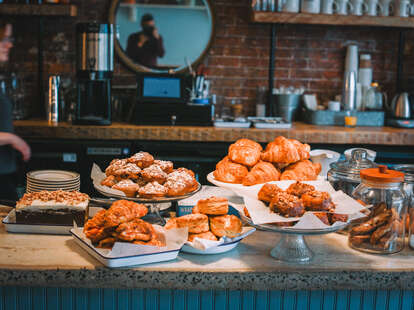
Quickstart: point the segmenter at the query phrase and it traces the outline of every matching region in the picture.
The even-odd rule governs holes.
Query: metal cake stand
[[[307,243],[305,237],[312,235],[319,235],[331,233],[345,228],[350,223],[346,223],[322,229],[299,229],[292,227],[281,227],[270,224],[265,224],[255,225],[250,219],[240,212],[239,213],[243,221],[244,221],[248,224],[260,230],[281,233],[281,238],[276,246],[271,250],[270,255],[274,258],[281,261],[289,263],[306,263],[311,261],[314,255]]]

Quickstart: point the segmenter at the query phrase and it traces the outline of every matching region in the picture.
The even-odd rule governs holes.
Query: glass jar
[[[408,216],[406,220],[406,231],[408,231],[408,243],[410,248],[414,249],[414,164],[405,164],[403,165],[398,165],[394,166],[395,170],[403,172],[405,174],[405,178],[403,187],[408,199]]]
[[[389,170],[384,164],[376,168],[363,169],[360,173],[361,183],[355,190],[351,196],[365,204],[369,209],[369,213],[366,217],[357,220],[357,223],[353,223],[348,237],[349,245],[353,248],[364,252],[384,254],[389,254],[399,252],[404,248],[405,224],[408,200],[402,186],[404,179],[404,173],[393,170]]]
[[[354,149],[351,154],[351,158],[347,160],[335,162],[330,164],[330,169],[327,174],[327,178],[330,183],[334,188],[336,190],[341,190],[347,194],[351,195],[355,188],[361,183],[360,176],[360,171],[363,169],[372,168],[378,165],[372,161],[368,159],[368,153],[363,149]]]

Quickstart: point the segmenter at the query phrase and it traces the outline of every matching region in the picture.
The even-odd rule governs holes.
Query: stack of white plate
[[[74,172],[59,170],[39,170],[30,172],[26,174],[27,182],[26,193],[38,192],[43,190],[50,191],[62,190],[67,191],[80,191],[80,175]]]

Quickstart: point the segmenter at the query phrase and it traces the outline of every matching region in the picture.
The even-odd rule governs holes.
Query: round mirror
[[[150,71],[154,72],[161,71],[180,72],[186,70],[190,64],[194,68],[203,58],[210,47],[215,31],[215,23],[212,5],[209,0],[112,0],[109,15],[109,22],[118,25],[118,33],[114,48],[122,62],[135,72],[144,71]]]

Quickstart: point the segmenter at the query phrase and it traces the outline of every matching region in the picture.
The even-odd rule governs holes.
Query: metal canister
[[[60,76],[50,76],[49,79],[49,85],[48,100],[47,113],[48,123],[50,124],[54,124],[58,123],[59,119],[59,94]]]

